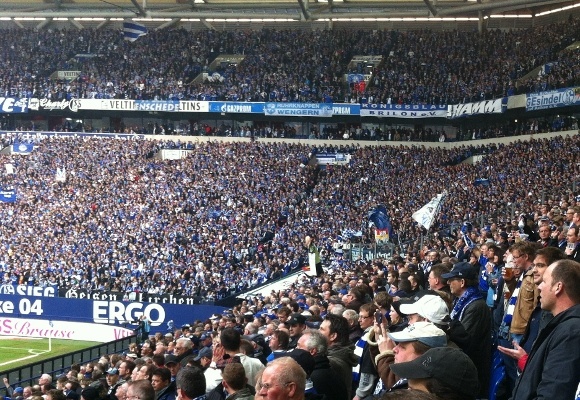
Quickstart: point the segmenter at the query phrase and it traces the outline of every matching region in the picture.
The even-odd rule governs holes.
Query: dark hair
[[[240,351],[242,352],[249,357],[253,357],[254,355],[254,347],[251,342],[251,341],[245,339],[241,339],[240,346]]]
[[[283,306],[278,309],[276,313],[279,315],[281,314],[289,316],[292,312],[292,310],[287,306]]]
[[[191,399],[204,395],[206,391],[206,381],[202,370],[197,367],[186,367],[181,369],[177,375],[175,380],[177,389],[180,389],[184,393],[186,398]]]
[[[355,299],[360,301],[364,301],[366,292],[365,291],[362,287],[358,286],[356,286],[351,289],[350,290],[350,294],[352,294]]]
[[[232,389],[237,391],[242,389],[246,386],[247,380],[245,371],[244,366],[240,363],[231,363],[227,364],[222,372],[222,378]]]
[[[536,250],[536,256],[541,256],[545,258],[548,266],[556,261],[560,260],[567,259],[566,254],[562,250],[557,247],[548,246],[548,247],[543,248]]]
[[[495,244],[491,243],[487,244],[488,251],[491,250],[494,252],[494,255],[500,255],[501,248]]]
[[[398,290],[403,291],[408,294],[412,291],[412,285],[407,276],[406,278],[402,278],[399,282],[398,286]]]
[[[287,350],[289,345],[289,339],[290,341],[289,334],[285,331],[281,330],[277,330],[272,333],[272,336],[274,336],[278,339],[279,343],[279,347],[284,350]]]
[[[162,381],[167,381],[168,383],[171,379],[171,373],[168,369],[164,367],[160,367],[153,370],[152,376],[156,376],[160,377]]]
[[[464,279],[466,288],[467,287],[474,287],[479,285],[479,279],[477,278],[473,278],[475,279]]]
[[[136,363],[132,360],[131,360],[126,359],[122,361],[121,364],[124,363],[126,364],[126,368],[130,373],[135,369],[136,365]]]
[[[452,264],[448,263],[441,263],[433,265],[430,272],[433,272],[434,276],[444,282],[448,281],[446,279],[442,278],[442,274],[450,272],[452,268]]]
[[[144,364],[138,369],[146,368],[147,381],[148,379],[150,382],[154,369],[158,368],[155,365],[151,364]]]
[[[62,390],[52,389],[47,391],[47,395],[49,395],[50,396],[52,400],[66,400],[66,397],[63,391]]]
[[[417,354],[422,355],[432,348],[432,347],[429,346],[419,341],[412,341],[411,344]]]
[[[165,358],[163,354],[155,354],[151,356],[151,358],[154,364],[158,366],[163,366],[165,362]]]
[[[239,350],[241,342],[241,335],[236,329],[232,328],[225,328],[220,335],[220,340],[222,345],[226,351],[235,351]]]
[[[431,393],[429,393],[415,389],[408,389],[406,390],[392,390],[394,391],[384,393],[380,400],[438,400],[440,398]]]
[[[389,310],[391,306],[393,300],[391,296],[386,292],[379,292],[374,296],[374,300],[375,304],[384,309]]]
[[[437,396],[437,398],[448,400],[475,400],[475,396],[471,396],[464,393],[459,392],[456,388],[452,388],[444,384],[438,380],[434,378],[428,378],[424,380],[425,386],[429,393],[431,393]]]

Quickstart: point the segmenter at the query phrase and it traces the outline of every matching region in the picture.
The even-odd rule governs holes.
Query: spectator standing
[[[480,392],[478,397],[487,398],[490,373],[491,355],[491,312],[479,289],[479,282],[476,270],[467,262],[461,262],[454,265],[450,272],[441,276],[448,280],[451,292],[455,296],[454,307],[450,315],[451,321],[448,332],[450,340],[457,344],[471,359],[478,369],[478,375]]]
[[[580,349],[580,264],[572,260],[561,260],[550,265],[544,273],[543,280],[539,287],[541,308],[552,313],[554,317],[539,334],[528,357],[527,363],[517,382],[511,400],[528,400],[542,398],[550,399],[554,398],[573,399],[576,395],[580,378],[580,352],[575,350]]]
[[[346,385],[344,381],[336,378],[338,371],[332,368],[329,359],[327,355],[328,345],[327,339],[323,334],[316,330],[307,330],[301,337],[298,342],[297,349],[301,349],[307,351],[313,356],[315,364],[310,377],[317,394],[326,395],[328,399],[346,400],[350,399],[349,394],[346,390]]]

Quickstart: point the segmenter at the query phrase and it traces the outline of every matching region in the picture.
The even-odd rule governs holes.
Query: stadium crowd
[[[426,30],[408,32],[355,30],[317,31],[308,32],[299,30],[219,31],[210,30],[190,32],[182,29],[152,31],[132,43],[125,42],[119,31],[109,30],[5,29],[0,32],[5,39],[0,49],[0,90],[7,96],[47,98],[55,101],[78,98],[169,99],[196,100],[334,102],[413,104],[452,104],[490,99],[529,91],[573,86],[578,84],[578,51],[564,51],[576,38],[579,21],[572,20],[523,30],[504,31],[490,30],[481,35],[476,32],[445,31],[441,32]],[[383,55],[383,61],[374,68],[372,76],[362,91],[351,88],[343,81],[345,74],[361,72],[348,65],[355,55]],[[525,81],[518,87],[518,80],[536,68],[549,63],[553,66],[536,82]],[[218,55],[245,55],[239,64],[211,66]],[[71,81],[54,80],[50,76],[57,71],[80,71],[78,78]],[[198,82],[195,78],[202,72],[208,74],[208,79]]]
[[[516,228],[492,227],[488,230],[470,232],[476,241],[468,246],[462,238],[451,251],[432,248],[423,254],[362,263],[339,274],[331,268],[314,278],[301,276],[287,290],[265,293],[244,301],[222,315],[218,314],[166,332],[160,332],[132,344],[127,353],[103,355],[98,361],[72,365],[56,377],[43,373],[36,385],[13,388],[5,377],[4,382],[10,400],[115,400],[234,399],[392,399],[471,400],[488,398],[522,400],[541,398],[578,399],[580,368],[580,354],[575,350],[580,343],[580,269],[578,244],[580,213],[574,208],[574,214],[567,229],[568,244],[575,240],[575,246],[564,245],[562,250],[548,219],[540,218],[532,224],[539,228],[539,240],[533,242]],[[556,213],[556,207],[543,206],[547,217]],[[431,394],[421,397],[414,391]]]
[[[256,285],[302,266],[307,255],[301,241],[307,233],[317,236],[321,247],[330,252],[343,232],[361,232],[363,243],[373,243],[373,231],[367,227],[367,211],[382,203],[387,207],[393,227],[392,242],[397,245],[397,252],[418,253],[423,229],[410,217],[436,194],[447,190],[449,200],[444,204],[439,221],[442,230],[460,226],[465,221],[514,225],[519,213],[533,214],[543,202],[564,207],[576,205],[578,166],[573,157],[579,149],[579,135],[573,137],[519,142],[508,145],[464,146],[448,150],[381,146],[376,147],[310,146],[301,144],[160,142],[87,139],[49,139],[37,142],[30,156],[2,155],[0,162],[13,165],[15,173],[2,175],[1,188],[16,190],[18,201],[4,204],[0,211],[3,252],[0,264],[4,283],[67,287],[128,292],[168,293],[198,296],[211,301]],[[316,152],[341,152],[353,155],[349,165],[318,168],[310,162]],[[153,156],[162,148],[188,148],[192,155],[179,161],[161,161]],[[460,162],[477,153],[486,155],[480,163],[471,166]],[[64,172],[64,181],[57,181],[57,171]]]

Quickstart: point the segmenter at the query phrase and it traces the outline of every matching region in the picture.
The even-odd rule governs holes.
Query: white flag
[[[61,170],[61,168],[57,168],[55,179],[55,181],[60,182],[65,182],[66,180],[66,170],[64,166]]]
[[[422,226],[429,230],[436,218],[440,210],[441,206],[445,199],[447,195],[446,191],[442,192],[444,193],[439,194],[435,197],[428,203],[419,210],[415,212],[411,217],[416,221]]]
[[[5,166],[6,170],[6,174],[14,174],[14,165],[10,163],[6,163]]]

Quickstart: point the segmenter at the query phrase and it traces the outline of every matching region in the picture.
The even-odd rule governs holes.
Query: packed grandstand
[[[2,115],[0,164],[6,171],[0,175],[0,286],[53,288],[55,293],[116,294],[126,302],[168,295],[194,299],[194,303],[216,303],[242,295],[235,307],[173,327],[173,322],[151,328],[141,316],[136,344],[124,355],[114,354],[59,372],[56,390],[44,374],[38,387],[13,388],[6,380],[7,394],[16,400],[45,396],[46,400],[82,399],[87,400],[173,400],[185,384],[184,371],[206,372],[188,380],[202,383],[187,399],[222,398],[246,390],[265,400],[274,384],[263,380],[276,359],[290,355],[310,376],[315,398],[368,399],[415,385],[408,370],[397,370],[397,363],[406,364],[452,342],[466,353],[453,354],[455,366],[465,357],[465,374],[430,388],[440,399],[507,399],[520,381],[552,398],[577,392],[577,355],[568,354],[558,390],[535,382],[529,371],[541,369],[527,331],[522,346],[526,357],[512,341],[524,335],[513,322],[556,308],[538,301],[540,262],[580,258],[580,140],[576,105],[508,119],[480,118],[456,129],[450,144],[443,126],[347,122],[299,133],[288,123],[192,121],[180,136],[162,136],[177,131],[161,121],[145,126],[126,126],[114,134],[90,135],[92,128],[59,115],[58,129],[85,133],[34,132],[36,119]],[[131,43],[114,30],[2,29],[0,87],[6,97],[55,101],[85,99],[453,105],[565,88],[579,86],[578,19],[569,20],[522,30],[491,30],[485,33],[448,31],[280,30],[231,31],[170,29],[153,31]],[[358,54],[382,56],[365,85],[344,82],[345,76],[370,72],[350,61]],[[234,389],[226,382],[236,363],[243,364],[241,380],[249,384]],[[284,278],[290,282],[283,290],[245,292]],[[210,66],[220,54],[244,55],[239,63]],[[378,241],[376,214],[381,209],[388,244]],[[152,380],[156,393],[135,394],[139,380]],[[405,342],[419,344],[413,357],[398,360]],[[54,71],[79,71],[73,81],[54,79]],[[469,322],[462,317],[473,301],[482,307]],[[166,150],[183,150],[177,160],[160,157]],[[433,218],[428,225],[416,215],[425,209]],[[469,289],[456,288],[457,280],[470,282]],[[323,383],[316,369],[332,374]],[[322,156],[342,161],[323,164]],[[497,347],[505,347],[503,361]]]
[[[394,31],[342,30],[310,31],[296,30],[221,31],[207,30],[193,32],[183,29],[154,30],[134,42],[126,42],[118,30],[96,29],[3,29],[0,87],[5,95],[23,98],[47,98],[55,101],[83,98],[165,100],[216,100],[239,101],[423,104],[454,104],[493,99],[511,95],[573,86],[578,84],[578,47],[572,45],[577,39],[578,19],[521,30],[490,30],[483,33],[473,32],[420,30],[405,32]],[[345,86],[344,74],[362,74],[372,72],[372,78],[363,86],[353,83]],[[350,64],[355,55],[380,56],[382,61],[371,69],[363,63]],[[211,65],[220,54],[242,55],[242,62]],[[50,75],[59,71],[81,71],[76,80],[68,81],[55,79]],[[529,72],[549,64],[539,76],[526,77]],[[207,74],[205,81],[197,79],[202,72]]]
[[[435,231],[447,232],[436,240],[423,243],[426,248],[443,246],[443,236],[458,236],[456,230],[467,220],[479,228],[496,224],[509,231],[522,213],[537,221],[541,205],[547,204],[564,208],[577,202],[579,135],[519,142],[506,145],[462,146],[451,149],[379,146],[375,147],[335,147],[323,144],[194,142],[183,140],[182,144],[163,141],[83,139],[53,139],[36,142],[31,155],[2,155],[1,163],[14,165],[15,173],[2,176],[2,189],[15,188],[18,200],[1,208],[4,280],[22,284],[104,290],[194,295],[212,301],[257,285],[304,265],[306,252],[301,240],[308,234],[318,236],[321,246],[332,253],[346,232],[361,232],[362,237],[351,239],[372,244],[375,230],[368,228],[367,212],[378,205],[386,205],[393,228],[392,242],[397,246],[396,253],[419,254],[424,229],[410,217],[435,195],[447,190],[449,200],[443,205]],[[316,151],[352,153],[349,165],[322,168],[309,162]],[[183,160],[163,161],[152,156],[164,147],[189,149],[192,154]],[[462,162],[475,155],[484,155],[481,162],[472,164]],[[57,180],[58,171],[64,171],[64,181]],[[477,184],[480,179],[486,179],[486,185]],[[345,259],[342,269],[351,267]]]

